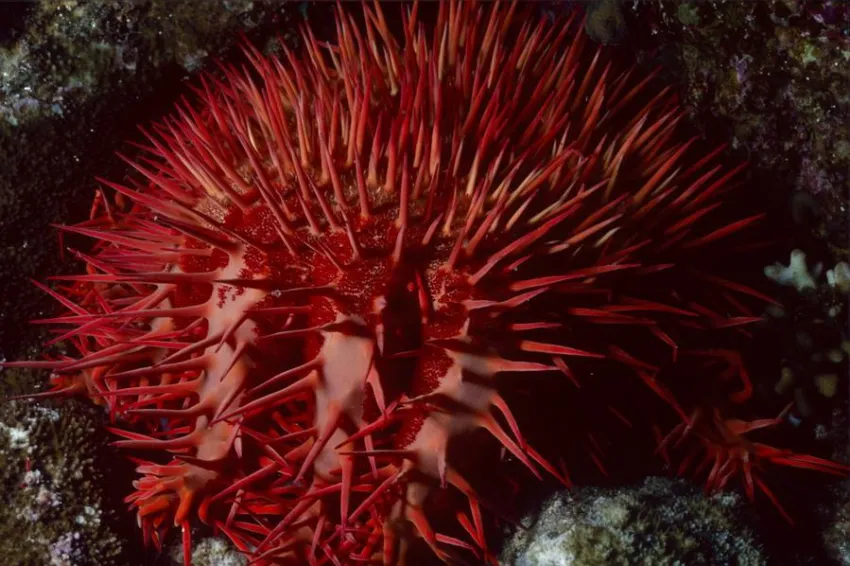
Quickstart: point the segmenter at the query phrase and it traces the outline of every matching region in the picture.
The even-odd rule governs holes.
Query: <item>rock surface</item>
[[[768,563],[753,532],[742,523],[738,514],[739,498],[731,493],[707,498],[686,483],[660,478],[649,478],[640,486],[614,490],[590,488],[556,494],[543,504],[539,514],[529,515],[522,523],[530,527],[528,531],[518,530],[509,540],[501,557],[504,564],[515,566],[626,566],[638,564],[646,566],[684,566],[715,565],[760,566]]]
[[[207,537],[197,540],[193,540],[192,566],[245,566],[249,563],[247,557],[239,552],[226,539],[214,537]],[[173,566],[183,566],[182,548],[178,543],[172,547],[169,557]]]
[[[62,403],[53,408],[28,401],[4,402],[0,406],[0,524],[0,554],[3,564],[19,566],[127,566],[131,561],[119,530],[126,517],[122,517],[107,483],[110,455],[102,429],[103,419],[98,410],[75,402]]]
[[[829,247],[834,261],[847,260],[848,198],[850,191],[850,78],[850,4],[837,0],[779,0],[760,2],[742,2],[738,0],[684,0],[680,2],[622,2],[626,25],[633,47],[647,66],[662,65],[662,73],[678,84],[683,103],[695,124],[711,125],[741,150],[762,174],[758,182],[767,184],[777,200],[784,200],[794,189],[814,198],[809,201],[818,211],[810,230]]]

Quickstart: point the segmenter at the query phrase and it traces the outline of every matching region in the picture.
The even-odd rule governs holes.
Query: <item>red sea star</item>
[[[89,269],[60,294],[45,287],[70,312],[47,322],[72,326],[60,338],[75,343],[81,357],[10,365],[51,368],[57,392],[83,392],[109,406],[122,447],[167,452],[167,464],[140,461],[132,497],[146,539],[160,545],[169,524],[182,525],[188,557],[190,517],[196,512],[261,564],[401,562],[412,539],[421,539],[444,561],[463,551],[489,562],[480,496],[447,456],[450,442],[481,428],[536,476],[542,470],[567,483],[567,476],[527,443],[495,380],[498,373],[529,380],[532,373],[551,372],[576,380],[576,364],[638,377],[682,416],[675,435],[712,424],[689,416],[670,391],[676,379],[694,372],[700,352],[681,350],[672,336],[684,329],[731,333],[758,319],[745,301],[770,299],[745,286],[695,270],[713,246],[729,243],[761,217],[734,218],[729,191],[742,166],[727,170],[717,162],[723,148],[699,154],[695,138],[681,140],[680,115],[669,89],[653,90],[653,78],[620,71],[604,50],[589,47],[574,16],[558,25],[519,16],[517,4],[488,6],[442,2],[434,32],[428,35],[412,7],[403,8],[403,47],[391,33],[379,5],[365,9],[365,28],[340,8],[337,45],[324,45],[306,30],[304,57],[266,58],[250,46],[245,50],[253,68],[226,69],[224,79],[202,78],[199,109],[186,104],[147,135],[146,155],[128,163],[140,174],[133,188],[103,180],[119,196],[114,206],[101,195],[90,220],[65,230],[97,239],[93,253],[77,253]],[[720,468],[708,479],[713,488],[741,473],[752,495],[752,457],[839,473],[840,468],[818,459],[787,454],[778,459],[735,439],[742,428],[718,417],[713,423],[729,434],[701,434]],[[462,497],[448,508],[452,534],[435,530],[428,503],[447,494]],[[728,397],[735,404],[750,397],[749,377],[736,367],[740,388]],[[629,351],[636,334],[653,345]]]

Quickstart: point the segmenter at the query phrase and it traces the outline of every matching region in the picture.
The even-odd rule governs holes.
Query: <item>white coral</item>
[[[850,293],[850,264],[842,261],[837,263],[833,269],[827,271],[826,275],[828,284],[833,287],[837,287],[840,292],[845,293]]]
[[[822,270],[822,264],[818,263],[814,267],[810,273],[807,266],[805,253],[799,249],[794,249],[790,255],[789,265],[785,266],[778,262],[764,268],[764,274],[773,281],[784,286],[793,286],[799,293],[806,289],[814,289],[816,286],[816,279],[820,274]]]

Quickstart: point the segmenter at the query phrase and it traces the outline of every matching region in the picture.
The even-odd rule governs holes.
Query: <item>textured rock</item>
[[[842,566],[850,566],[850,485],[846,482],[834,489],[834,497],[830,505],[822,509],[825,520],[825,525],[822,531],[822,537],[826,551],[833,560]]]
[[[192,561],[192,566],[244,566],[248,564],[248,560],[246,556],[238,552],[227,540],[216,537],[207,537],[197,540],[193,540]],[[182,566],[183,560],[182,547],[178,544],[174,544],[169,555],[171,562],[174,566]]]
[[[697,124],[710,124],[731,138],[732,147],[740,148],[763,174],[762,181],[778,199],[783,201],[793,189],[812,196],[818,215],[811,230],[830,247],[835,260],[847,260],[847,196],[850,166],[850,95],[850,4],[837,0],[781,0],[757,2],[730,0],[685,1],[679,2],[623,2],[631,44],[648,66],[663,65],[663,71],[681,84],[682,101]]]
[[[4,4],[0,10],[0,188],[0,357],[18,357],[37,332],[23,322],[53,308],[53,301],[27,280],[74,266],[67,253],[63,262],[54,230],[47,229],[50,223],[72,223],[86,218],[96,187],[93,176],[124,173],[123,164],[114,154],[115,149],[130,151],[123,141],[138,138],[136,127],[160,118],[180,95],[189,93],[185,81],[196,71],[214,69],[213,57],[229,58],[236,50],[242,33],[258,45],[276,44],[276,37],[290,38],[299,5],[238,0],[202,2],[172,2],[168,0],[108,0],[93,2],[70,0],[45,0],[35,3]],[[74,247],[78,242],[67,240],[64,245]]]
[[[727,494],[706,498],[698,490],[683,483],[661,478],[648,478],[642,486],[614,490],[584,488],[573,493],[565,492],[557,494],[545,502],[539,514],[527,517],[522,523],[531,528],[527,531],[518,530],[507,543],[501,558],[504,564],[516,566],[623,566],[638,564],[646,566],[701,565],[724,564],[742,566],[759,566],[768,563],[751,530],[740,522],[737,512],[739,497]]]
[[[102,423],[97,422],[97,410],[77,402],[61,404],[55,408],[25,401],[0,403],[0,476],[2,500],[0,507],[0,555],[4,564],[19,566],[125,566],[130,563],[118,529],[120,525],[116,509],[110,507],[104,462],[105,438],[98,432]]]

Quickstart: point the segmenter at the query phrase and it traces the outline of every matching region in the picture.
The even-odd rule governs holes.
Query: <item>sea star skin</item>
[[[338,45],[325,47],[306,29],[304,57],[269,58],[246,46],[251,68],[228,69],[223,79],[203,77],[198,110],[187,103],[147,135],[144,157],[129,162],[139,175],[133,188],[103,180],[118,195],[113,205],[100,193],[90,221],[63,230],[96,238],[93,252],[75,254],[87,263],[87,275],[58,277],[74,284],[55,296],[70,313],[43,322],[72,326],[60,338],[76,344],[80,358],[5,364],[53,369],[54,393],[82,393],[107,404],[125,449],[166,451],[174,457],[165,465],[140,460],[132,496],[145,538],[159,546],[170,524],[182,526],[188,565],[190,521],[194,514],[221,531],[259,564],[403,563],[411,539],[422,539],[440,560],[496,561],[486,547],[481,498],[446,456],[451,441],[482,428],[510,455],[539,477],[541,469],[567,484],[567,475],[527,443],[495,380],[499,373],[523,380],[548,371],[573,380],[582,362],[626,368],[678,412],[683,422],[661,446],[695,429],[727,422],[729,436],[702,434],[709,447],[735,443],[736,452],[722,451],[723,481],[712,475],[712,488],[742,474],[752,495],[751,457],[841,474],[843,469],[816,458],[754,450],[732,437],[749,429],[727,420],[692,419],[670,391],[670,375],[691,375],[702,352],[680,348],[671,336],[690,329],[733,334],[759,319],[747,302],[771,300],[743,285],[698,272],[708,249],[731,242],[762,216],[738,218],[728,194],[743,166],[728,169],[717,163],[723,148],[700,155],[694,139],[681,142],[680,114],[668,89],[651,91],[653,75],[637,80],[586,43],[575,15],[556,25],[523,17],[517,5],[442,2],[432,35],[416,19],[417,6],[403,8],[403,45],[391,34],[380,6],[364,6],[365,28],[340,8],[337,19]],[[451,509],[452,535],[436,531],[426,509],[431,499],[444,492],[460,495],[463,505]],[[739,386],[728,395],[732,404],[746,402],[751,390],[746,373],[735,367]],[[638,355],[628,347],[635,333],[650,339],[657,347]]]

